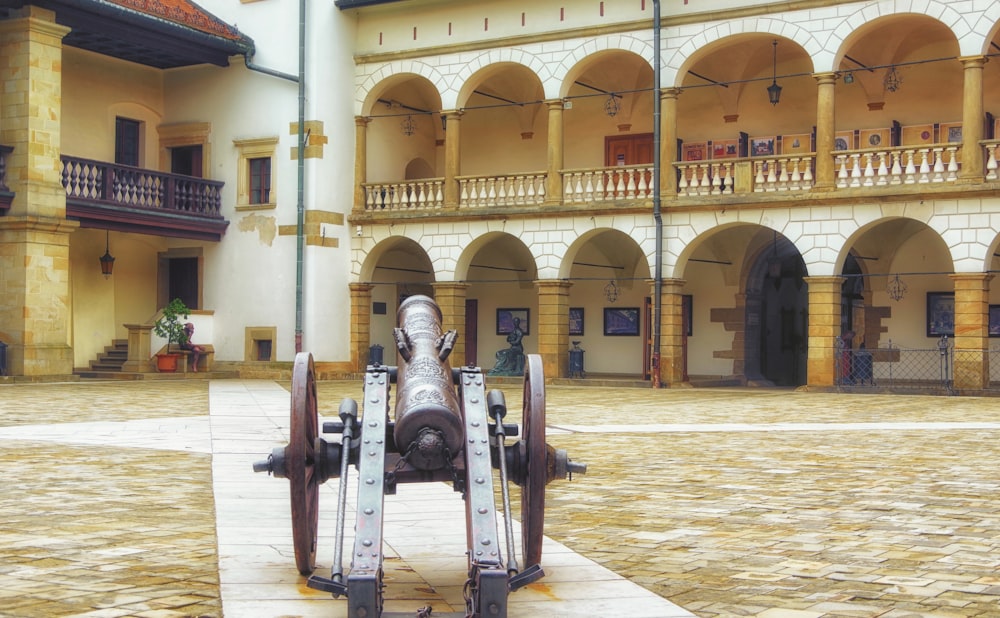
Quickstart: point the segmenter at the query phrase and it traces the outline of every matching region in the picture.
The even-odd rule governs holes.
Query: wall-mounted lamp
[[[773,69],[772,84],[767,88],[769,101],[773,105],[778,104],[782,87],[776,83],[776,50],[778,42],[774,39],[773,44]]]
[[[104,255],[99,258],[102,274],[107,280],[112,275],[115,258],[109,253],[109,231],[106,230],[106,250]]]

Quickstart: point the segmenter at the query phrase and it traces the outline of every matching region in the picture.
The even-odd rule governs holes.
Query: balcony
[[[995,190],[1000,177],[1000,139],[980,141],[984,151],[984,167],[981,185],[958,182],[962,168],[960,143],[945,143],[836,151],[832,153],[834,172],[834,189],[823,193],[824,201],[853,200],[869,195],[883,199],[897,195],[904,200],[916,193],[964,193]],[[456,177],[459,211],[501,212],[505,214],[528,214],[542,207],[570,211],[649,207],[653,198],[652,165],[561,170],[562,200],[557,202],[546,194],[547,178],[545,172]],[[672,163],[677,176],[676,197],[664,200],[665,207],[695,206],[709,202],[736,205],[800,199],[814,189],[817,154],[811,153]],[[445,204],[445,178],[431,178],[415,180],[362,184],[363,203],[355,206],[354,218],[359,220],[454,213],[455,207]]]
[[[220,241],[229,223],[221,215],[221,193],[223,182],[67,156],[62,156],[62,179],[67,195],[67,218],[78,220],[82,226],[145,234],[176,237],[198,240]]]

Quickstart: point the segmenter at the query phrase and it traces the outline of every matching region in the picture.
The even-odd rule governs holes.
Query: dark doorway
[[[465,306],[465,331],[464,335],[465,347],[465,365],[478,366],[477,358],[478,352],[477,348],[478,346],[477,336],[478,328],[478,299],[466,299]]]
[[[191,146],[176,147],[170,149],[171,155],[171,173],[180,174],[201,178],[203,176],[202,169],[203,162],[202,157],[202,145],[193,145]]]
[[[116,117],[115,163],[136,167],[140,166],[141,132],[141,121],[120,117]]]
[[[179,297],[189,309],[200,309],[199,298],[199,258],[195,257],[187,258],[171,258],[167,260],[168,276],[168,301]]]

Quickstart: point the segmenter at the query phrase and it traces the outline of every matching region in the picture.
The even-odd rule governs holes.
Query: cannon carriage
[[[442,332],[440,308],[427,296],[411,296],[400,304],[394,333],[397,355],[397,366],[369,365],[365,374],[362,410],[352,398],[340,402],[339,421],[319,423],[313,360],[308,352],[296,355],[292,381],[289,443],[274,449],[265,461],[254,463],[254,470],[289,480],[295,564],[309,587],[347,598],[348,617],[375,618],[383,615],[383,511],[385,496],[393,494],[399,483],[450,482],[465,502],[468,571],[465,617],[506,616],[508,594],[544,576],[541,566],[546,484],[587,470],[585,465],[571,461],[564,450],[552,448],[545,441],[545,386],[540,356],[526,356],[521,426],[503,421],[508,410],[501,390],[487,391],[483,370],[470,366],[452,369],[447,359],[457,338],[454,331]],[[314,574],[318,531],[319,486],[333,478],[339,478],[334,559],[329,577]],[[349,572],[343,566],[348,477],[352,465],[358,476],[354,548]],[[520,486],[521,563],[516,552],[508,483]],[[492,470],[497,469],[503,516],[503,540],[499,528]],[[391,385],[396,384],[394,415],[390,417]],[[339,442],[322,434],[340,435]]]

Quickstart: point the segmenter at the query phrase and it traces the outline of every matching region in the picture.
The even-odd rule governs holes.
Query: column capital
[[[459,109],[454,109],[452,110],[443,110],[440,112],[442,116],[445,116],[449,121],[453,119],[458,121],[465,112],[466,111]]]
[[[959,57],[958,60],[962,63],[964,68],[982,68],[989,59],[985,56],[977,55],[975,56],[967,56]]]
[[[822,85],[827,84],[834,84],[838,77],[838,72],[821,72],[819,73],[814,73],[813,76],[816,80],[818,84]]]
[[[660,92],[661,99],[676,99],[682,94],[683,90],[680,88],[663,88]]]
[[[430,284],[434,290],[465,290],[469,288],[470,284],[465,282],[461,282],[443,281],[439,282],[435,281]]]
[[[374,284],[368,283],[353,282],[348,284],[349,288],[352,293],[362,293],[369,292],[375,288]]]
[[[979,281],[985,284],[992,280],[994,273],[984,273],[981,272],[977,273],[952,273],[947,276],[956,282],[967,281]]]
[[[572,287],[573,283],[564,279],[545,279],[543,280],[535,280],[534,285],[540,290],[554,290],[558,293],[568,293],[568,290]]]
[[[544,100],[544,104],[551,110],[563,110],[566,102],[565,99],[559,98],[561,99],[550,99]]]
[[[366,116],[357,115],[359,116],[355,116],[355,123],[357,127],[366,127],[371,121],[371,117]]]

